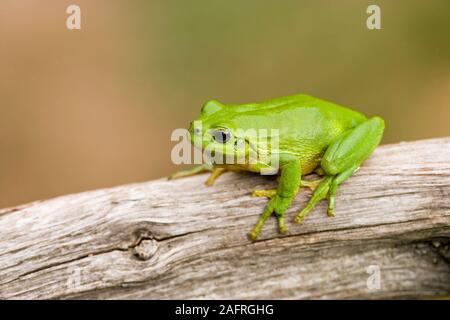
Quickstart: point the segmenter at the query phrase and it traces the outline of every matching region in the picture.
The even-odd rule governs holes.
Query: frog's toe
[[[294,220],[294,222],[298,224],[299,223],[303,220],[312,208],[313,207],[305,207],[297,214]]]
[[[335,216],[334,211],[334,201],[335,197],[334,195],[330,195],[328,201],[327,216],[329,217],[333,217]]]
[[[323,179],[315,190],[309,201],[305,207],[298,213],[294,220],[295,223],[300,223],[308,214],[315,205],[320,201],[326,198],[333,178],[332,176],[327,176],[327,177]]]
[[[250,241],[254,241],[257,240],[257,239],[259,235],[260,231],[253,229],[248,233],[248,238]]]
[[[255,190],[250,194],[254,197],[263,197],[272,198],[276,195],[277,191],[276,189],[269,189],[265,190],[257,189],[259,190]]]
[[[291,198],[284,198],[276,195],[267,203],[266,207],[253,228],[248,234],[248,238],[252,241],[256,240],[260,233],[263,226],[268,218],[274,213],[277,219],[279,233],[282,234],[286,233],[287,230],[285,224],[284,213],[289,205]]]
[[[334,217],[335,216],[334,211],[333,209],[329,209],[328,207],[327,212],[327,216],[330,217]]]
[[[273,209],[270,205],[270,200],[269,203],[266,207],[264,211],[260,216],[257,222],[253,228],[248,234],[248,236],[249,240],[254,241],[257,239],[266,220],[269,218],[273,211]]]
[[[280,214],[276,214],[277,221],[278,227],[278,232],[281,234],[285,234],[287,231],[287,227],[286,229],[285,223],[284,214],[278,215]]]

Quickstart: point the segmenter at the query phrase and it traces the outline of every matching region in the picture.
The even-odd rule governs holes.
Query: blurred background
[[[48,0],[2,0],[0,4],[0,208],[64,194],[163,177],[177,169],[170,159],[171,147],[170,134],[175,128],[186,127],[198,114],[202,104],[212,98],[228,103],[244,103],[303,92],[355,108],[368,115],[381,115],[386,121],[385,143],[450,135],[450,0],[349,1],[317,0],[200,0],[196,1],[170,0],[95,0],[60,1]],[[378,4],[381,9],[382,30],[368,30],[366,26],[368,4]],[[71,3],[81,6],[81,30],[68,30],[66,9]]]

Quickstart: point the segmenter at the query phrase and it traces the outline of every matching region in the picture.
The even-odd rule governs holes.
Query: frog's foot
[[[326,198],[328,199],[328,203],[327,212],[328,217],[334,217],[334,207],[336,191],[339,184],[340,184],[350,176],[354,172],[358,169],[358,166],[354,166],[336,175],[328,175],[323,178],[314,192],[306,206],[298,213],[294,220],[296,223],[300,223],[317,203],[322,200]]]
[[[214,168],[211,173],[207,180],[205,181],[205,185],[208,186],[212,186],[217,178],[225,172],[228,171],[224,168]]]
[[[326,176],[320,183],[314,192],[306,206],[299,212],[295,218],[295,223],[300,223],[317,203],[322,200],[326,198],[329,192],[334,176]],[[333,216],[334,195],[333,193],[332,201],[330,196],[328,212],[328,216]],[[330,208],[331,202],[332,204]]]
[[[262,189],[259,189],[255,190],[250,194],[254,197],[263,197],[272,198],[277,194],[277,190],[275,189],[265,189],[267,190]]]
[[[286,229],[284,217],[284,213],[288,207],[292,199],[279,196],[280,195],[274,195],[269,201],[266,207],[252,230],[248,233],[248,238],[252,241],[256,240],[260,233],[262,227],[268,218],[274,213],[277,219],[279,233],[282,234],[286,233],[287,229]]]

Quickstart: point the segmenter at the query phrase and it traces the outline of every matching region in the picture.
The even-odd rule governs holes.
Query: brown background
[[[203,102],[214,97],[226,103],[248,102],[301,92],[307,93],[353,107],[369,115],[378,114],[385,118],[387,126],[384,143],[449,135],[450,101],[450,2],[446,0],[375,1],[382,9],[382,30],[372,32],[366,28],[366,8],[373,1],[274,1],[247,0],[159,1],[80,0],[76,1],[26,0],[2,0],[0,4],[0,207],[8,206],[67,193],[162,177],[176,169],[170,159],[172,129],[186,126],[198,113]],[[70,31],[65,28],[66,7],[77,3],[82,9],[82,31]]]

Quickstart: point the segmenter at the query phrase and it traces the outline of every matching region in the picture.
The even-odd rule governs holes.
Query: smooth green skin
[[[301,180],[301,176],[315,171],[324,177],[315,184],[314,191],[306,207],[298,213],[294,221],[299,223],[318,202],[328,197],[328,215],[333,216],[334,202],[337,186],[349,177],[373,151],[381,140],[384,129],[384,120],[379,117],[367,118],[362,114],[347,108],[303,94],[274,99],[265,102],[236,105],[224,105],[214,100],[210,101],[203,106],[201,114],[197,120],[202,124],[201,138],[196,140],[192,123],[190,129],[192,142],[197,148],[221,150],[225,154],[236,156],[240,152],[250,153],[261,151],[267,153],[267,147],[253,143],[246,137],[238,136],[238,129],[279,129],[279,150],[272,150],[272,154],[277,153],[279,157],[278,186],[276,190],[254,191],[256,196],[268,196],[270,200],[255,226],[249,233],[249,239],[256,240],[264,223],[272,213],[277,217],[279,233],[286,233],[284,214],[302,185],[311,187],[311,184]],[[231,133],[231,138],[225,144],[234,144],[239,139],[245,139],[245,148],[229,148],[224,152],[224,144],[214,141],[212,134],[215,130],[225,130]],[[230,165],[224,164],[212,164],[213,168],[224,168],[228,170],[259,172],[261,168],[268,167],[268,163],[260,161],[255,164]],[[190,171],[174,175],[174,177],[190,175],[206,170],[210,170],[211,166],[197,167]],[[224,170],[216,173],[210,183]],[[200,137],[200,132],[195,133]]]

